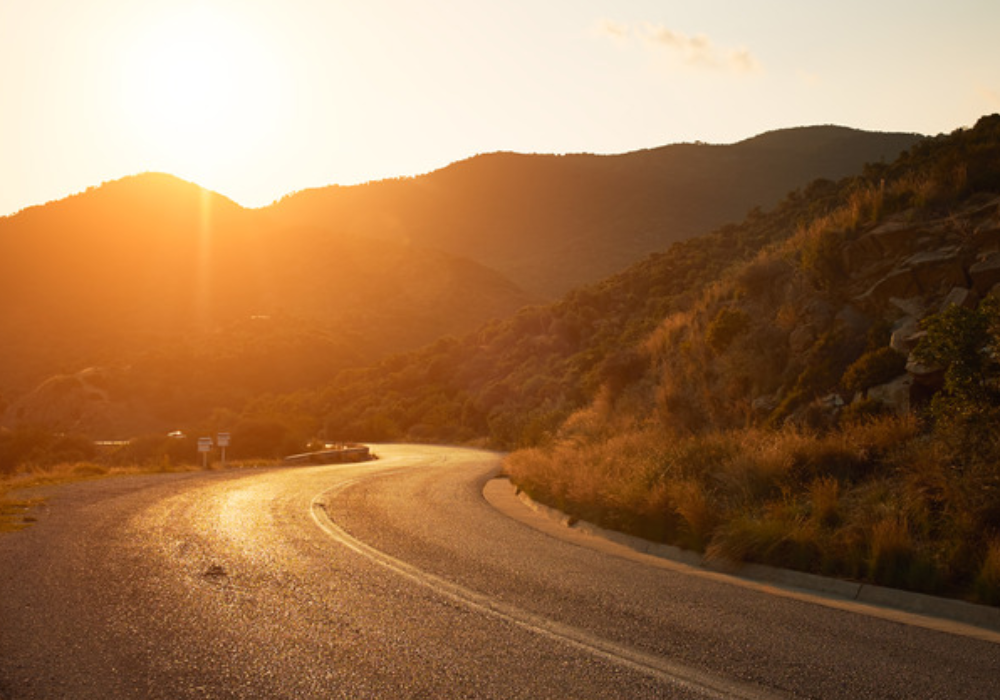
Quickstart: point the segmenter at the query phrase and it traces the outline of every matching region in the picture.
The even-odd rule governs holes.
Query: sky
[[[0,0],[0,217],[141,171],[168,172],[218,192],[247,207],[263,206],[299,189],[423,174],[480,153],[619,153],[683,142],[733,143],[773,129],[819,124],[934,135],[973,125],[980,116],[1000,111],[1000,1],[986,0],[495,0]]]

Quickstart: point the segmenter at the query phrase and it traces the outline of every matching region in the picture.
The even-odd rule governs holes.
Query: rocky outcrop
[[[844,258],[848,276],[861,291],[854,300],[868,310],[886,311],[894,299],[921,297],[929,308],[938,308],[956,289],[970,291],[978,301],[1000,282],[1000,197],[985,204],[979,204],[965,212],[958,212],[944,219],[918,224],[905,221],[909,214],[905,212],[856,236],[845,248]],[[970,303],[970,296],[956,301],[964,306]]]
[[[912,212],[905,212],[857,234],[845,246],[843,257],[846,275],[854,292],[853,303],[873,318],[883,318],[891,324],[890,347],[908,357],[905,375],[868,390],[865,397],[878,401],[894,413],[905,414],[940,389],[943,383],[943,368],[921,364],[912,353],[926,334],[921,330],[921,321],[954,305],[974,310],[983,298],[1000,287],[1000,197],[967,205],[965,209],[935,221],[914,223]]]
[[[971,266],[969,270],[969,275],[971,279],[973,288],[979,295],[984,296],[998,284],[1000,284],[1000,252],[992,252],[983,259]]]

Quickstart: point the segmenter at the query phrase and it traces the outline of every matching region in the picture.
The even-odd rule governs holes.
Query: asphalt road
[[[378,462],[357,465],[127,477],[53,488],[33,527],[0,537],[0,699],[34,698],[863,698],[1000,698],[1000,637],[941,630],[774,592],[610,551],[526,525],[487,503],[482,487],[499,465],[495,454],[450,448],[380,446]]]

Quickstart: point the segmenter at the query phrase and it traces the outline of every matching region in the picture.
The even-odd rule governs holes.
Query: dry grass
[[[94,462],[72,462],[39,467],[27,467],[15,474],[0,478],[0,533],[24,529],[36,520],[31,514],[32,510],[43,503],[45,499],[36,497],[24,498],[17,494],[30,489],[95,479],[143,474],[185,473],[203,470],[200,465],[162,463],[154,465],[139,465],[111,466]],[[227,468],[250,468],[262,466],[273,466],[277,460],[227,462]],[[209,465],[209,470],[218,469],[219,463]]]
[[[505,463],[512,480],[534,497],[586,520],[699,551],[714,559],[755,562],[984,601],[1000,597],[992,592],[1000,581],[1000,538],[987,543],[982,528],[966,508],[946,451],[921,434],[914,419],[885,417],[820,435],[789,427],[780,430],[746,429],[684,436],[669,435],[651,427],[623,429],[612,438],[588,442],[584,431],[552,448],[514,452]]]
[[[986,550],[986,554],[975,581],[975,592],[978,602],[991,605],[1000,605],[1000,536],[991,540]]]

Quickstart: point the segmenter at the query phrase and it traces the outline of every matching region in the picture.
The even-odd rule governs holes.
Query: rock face
[[[896,299],[921,298],[926,308],[937,309],[944,303],[955,303],[965,306],[973,305],[1000,282],[1000,197],[966,212],[960,212],[943,220],[917,225],[905,222],[906,212],[867,231],[861,231],[845,247],[845,263],[849,263],[848,275],[859,288],[855,301],[864,308],[883,311]],[[967,233],[971,227],[977,232],[971,236]]]
[[[945,219],[917,225],[906,221],[910,214],[904,212],[867,230],[859,232],[845,246],[844,259],[848,274],[860,288],[855,300],[862,307],[882,310],[895,299],[920,297],[929,301],[928,308],[935,308],[956,289],[969,291],[981,298],[1000,282],[1000,197],[984,204],[980,203],[966,212],[959,212]],[[967,306],[970,302],[968,298],[956,298],[954,302]],[[976,232],[970,236],[969,229]]]
[[[1000,286],[1000,201],[999,197],[970,204],[965,210],[954,212],[944,219],[916,224],[912,222],[913,213],[903,212],[866,230],[855,232],[844,246],[843,257],[854,305],[872,318],[889,321],[891,332],[890,347],[908,357],[906,375],[867,390],[867,398],[877,400],[894,413],[904,414],[941,388],[944,369],[920,364],[912,354],[925,333],[920,329],[923,319],[954,306],[975,309],[980,301]],[[804,341],[804,332],[792,340]]]
[[[987,294],[992,288],[1000,282],[1000,252],[991,252],[984,259],[972,265],[969,270],[969,275],[971,279],[973,288],[978,294],[983,295]]]

